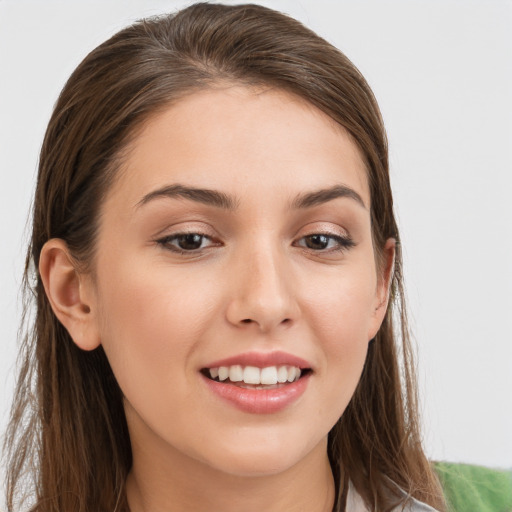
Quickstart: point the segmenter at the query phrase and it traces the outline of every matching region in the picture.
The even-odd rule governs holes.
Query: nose
[[[256,328],[263,333],[267,333],[277,328],[291,325],[297,320],[299,313],[299,308],[294,291],[293,278],[289,262],[286,261],[286,256],[280,253],[279,249],[269,247],[254,249],[254,245],[242,254],[238,254],[230,275],[231,284],[230,288],[231,294],[226,313],[228,322],[238,327]]]

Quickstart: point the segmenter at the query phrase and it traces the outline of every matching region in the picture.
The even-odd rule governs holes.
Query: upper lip
[[[301,369],[310,369],[311,365],[309,362],[297,356],[281,351],[275,351],[266,353],[260,352],[247,352],[211,362],[204,368],[218,368],[222,366],[230,366],[234,365],[251,366],[262,368],[273,366],[280,366],[284,365],[297,367]]]

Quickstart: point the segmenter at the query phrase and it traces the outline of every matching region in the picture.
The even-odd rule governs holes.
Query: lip
[[[211,392],[226,402],[244,412],[256,414],[269,414],[276,413],[283,410],[298,400],[306,390],[311,373],[308,373],[292,383],[283,384],[278,387],[271,389],[255,389],[243,388],[231,383],[221,382],[210,379],[204,375],[199,374]]]
[[[270,414],[279,412],[290,406],[300,398],[307,388],[312,372],[308,372],[295,382],[281,384],[271,389],[258,389],[244,388],[232,383],[215,381],[200,373],[201,377],[211,392],[222,400],[244,412],[255,414]],[[303,369],[312,369],[312,365],[307,361],[299,357],[280,351],[268,352],[270,353],[256,352],[249,352],[211,362],[203,368],[216,368],[235,365],[250,366],[261,368],[272,366],[293,366]]]
[[[242,366],[254,366],[260,368],[272,366],[279,366],[284,365],[297,367],[301,369],[312,369],[312,365],[302,358],[280,351],[276,351],[267,353],[259,352],[252,352],[244,353],[223,359],[212,362],[206,365],[205,368],[217,368],[223,366],[241,365]]]

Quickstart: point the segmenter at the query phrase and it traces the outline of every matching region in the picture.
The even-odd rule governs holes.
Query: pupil
[[[200,248],[202,240],[202,235],[196,234],[185,234],[179,237],[179,245],[181,249],[191,250]]]
[[[306,238],[306,244],[308,248],[315,249],[323,249],[327,247],[328,243],[328,237],[324,235],[312,235]]]

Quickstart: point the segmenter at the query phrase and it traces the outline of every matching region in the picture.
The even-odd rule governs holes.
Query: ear
[[[78,271],[77,266],[65,242],[60,239],[51,239],[44,245],[40,255],[39,272],[48,298],[54,313],[66,329],[77,346],[84,350],[93,350],[99,346],[100,341],[94,297],[93,284],[90,277]]]
[[[396,246],[396,241],[393,237],[386,241],[382,254],[383,264],[378,279],[375,297],[375,302],[373,315],[368,335],[368,340],[374,339],[384,319],[387,309],[389,300],[391,283],[394,271],[395,254]]]

